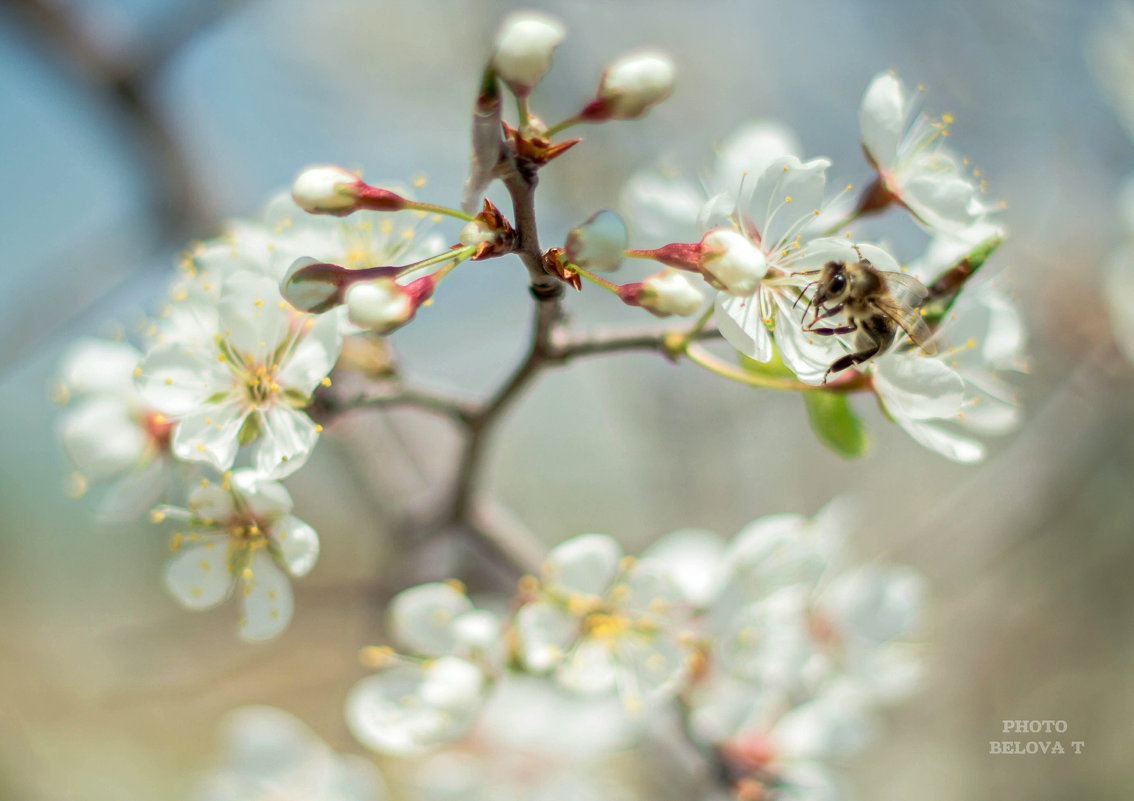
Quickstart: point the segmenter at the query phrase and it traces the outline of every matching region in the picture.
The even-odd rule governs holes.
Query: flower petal
[[[759,177],[747,198],[742,198],[740,207],[748,210],[747,222],[755,226],[760,238],[760,246],[766,254],[774,254],[784,249],[799,232],[815,218],[815,210],[822,208],[826,183],[826,173],[831,161],[822,158],[804,162],[793,156],[783,156],[774,160]]]
[[[138,466],[147,452],[149,438],[145,430],[132,416],[128,407],[117,398],[100,396],[85,399],[66,411],[60,421],[60,432],[64,448],[77,469],[93,480],[102,480]]]
[[[583,534],[570,539],[551,549],[543,565],[545,583],[559,592],[589,596],[602,596],[617,573],[622,553],[620,544],[610,536],[599,534]]]
[[[287,515],[271,526],[271,536],[290,575],[297,578],[306,575],[314,566],[320,553],[320,545],[317,533],[312,526],[291,515]]]
[[[744,298],[731,296],[722,292],[717,295],[714,318],[724,338],[740,353],[757,361],[766,362],[772,358],[772,339],[763,321],[758,296]]]
[[[209,404],[183,416],[174,430],[171,445],[173,453],[179,458],[189,461],[203,461],[223,472],[232,466],[239,448],[239,433],[249,413],[248,407],[238,399],[221,403]]]
[[[519,637],[521,658],[528,670],[538,673],[545,672],[556,666],[579,635],[579,620],[551,603],[535,602],[524,606],[516,613],[515,624]]]
[[[249,641],[266,640],[279,635],[289,624],[294,608],[294,601],[290,581],[284,572],[278,568],[270,556],[263,550],[256,550],[241,577],[241,588],[243,613],[239,623],[239,633],[242,639]]]
[[[621,205],[633,227],[643,239],[665,242],[693,242],[699,238],[696,222],[705,199],[704,194],[695,186],[683,180],[663,177],[652,172],[642,172],[631,177],[622,192]]]
[[[295,391],[305,396],[310,396],[323,378],[329,374],[337,361],[342,348],[342,338],[337,317],[331,313],[312,318],[306,318],[304,324],[308,325],[302,337],[287,356],[278,374],[278,381],[281,386]]]
[[[166,587],[178,602],[188,609],[199,610],[218,605],[228,597],[234,582],[229,570],[227,537],[223,535],[211,535],[203,538],[201,542],[183,548],[166,565],[164,579]]]
[[[779,123],[768,121],[754,121],[737,128],[722,144],[718,154],[712,185],[714,191],[731,193],[734,197],[739,191],[742,181],[752,181],[762,174],[772,161],[779,157],[787,155],[798,155],[801,150],[799,142],[793,131]]]
[[[267,365],[277,348],[289,337],[290,308],[282,298],[276,282],[266,276],[249,273],[238,273],[225,282],[219,302],[219,316],[220,334],[248,364]]]
[[[449,584],[434,582],[416,586],[403,591],[394,597],[390,603],[388,617],[390,634],[400,644],[413,653],[423,656],[438,657],[456,653],[458,644],[453,625],[455,619],[473,609],[473,605],[466,595]]]
[[[72,394],[107,394],[128,396],[133,394],[134,370],[143,356],[138,350],[126,343],[84,337],[74,342],[65,355],[60,370],[60,379]]]
[[[860,107],[859,116],[863,145],[874,161],[882,170],[890,170],[894,165],[899,145],[905,132],[909,106],[902,85],[892,73],[884,72],[874,78],[866,91]]]
[[[260,437],[254,457],[255,468],[270,479],[281,479],[293,473],[305,464],[318,438],[318,430],[315,423],[305,413],[284,406],[274,406],[262,415]]]
[[[216,360],[216,351],[191,348],[180,344],[171,343],[156,346],[146,354],[139,366],[138,391],[151,407],[170,416],[182,415],[198,409],[213,395],[231,390],[234,380],[226,367]]]
[[[874,383],[876,392],[888,411],[897,418],[916,420],[955,418],[961,409],[964,396],[964,383],[960,375],[939,360],[906,353],[890,353],[874,362]]]

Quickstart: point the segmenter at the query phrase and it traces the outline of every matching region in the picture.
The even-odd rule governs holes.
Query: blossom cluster
[[[133,518],[149,510],[153,522],[175,524],[164,582],[175,599],[188,609],[209,609],[236,593],[243,598],[238,630],[244,639],[259,640],[278,635],[292,618],[292,593],[288,577],[301,577],[314,567],[320,545],[313,529],[291,514],[292,499],[279,481],[304,466],[323,429],[307,412],[319,387],[329,385],[346,337],[366,335],[343,310],[322,316],[302,312],[282,297],[279,285],[295,263],[333,262],[360,274],[376,267],[445,250],[441,236],[430,232],[436,221],[417,212],[393,215],[366,210],[346,220],[307,214],[288,195],[273,198],[261,219],[233,222],[222,237],[197,244],[182,259],[167,300],[153,319],[144,321],[138,335],[144,351],[125,341],[83,339],[64,356],[59,385],[69,405],[59,425],[63,446],[78,471],[75,481],[84,488],[89,481],[111,484],[101,508],[108,519]]]
[[[547,696],[561,705],[573,696],[588,714],[612,715],[620,721],[606,735],[641,739],[664,711],[681,710],[684,732],[728,772],[735,786],[814,788],[837,784],[829,763],[860,748],[869,735],[871,716],[880,704],[903,697],[916,687],[921,662],[913,639],[924,602],[924,581],[911,569],[877,563],[855,564],[846,558],[845,540],[853,517],[846,501],[837,501],[811,519],[789,513],[757,519],[729,542],[707,531],[682,530],[660,538],[638,558],[625,555],[614,538],[586,533],[551,549],[538,576],[523,577],[513,598],[470,599],[458,583],[429,583],[407,589],[394,598],[388,610],[387,631],[393,644],[365,648],[361,658],[377,670],[357,684],[347,700],[347,721],[360,742],[381,753],[415,756],[470,735],[474,742],[490,736],[479,716],[499,693]]]
[[[853,203],[851,186],[831,195],[827,188],[831,162],[824,158],[802,159],[798,137],[781,125],[765,121],[750,122],[726,139],[704,184],[710,194],[679,177],[648,172],[633,176],[625,188],[623,205],[642,236],[670,243],[632,253],[670,265],[659,277],[699,275],[713,292],[714,316],[721,333],[757,375],[776,372],[781,364],[798,383],[835,392],[866,388],[873,391],[887,415],[924,446],[958,462],[975,462],[984,457],[985,446],[971,435],[1006,433],[1019,418],[1014,393],[1001,374],[1023,369],[1025,337],[1020,317],[1006,294],[991,281],[967,282],[1002,241],[1005,232],[996,219],[997,205],[985,200],[986,182],[946,145],[952,115],[935,120],[918,114],[918,102],[891,72],[875,76],[863,98],[859,114],[863,152],[876,177]],[[871,335],[869,314],[836,314],[855,302],[854,284],[835,308],[825,308],[817,287],[825,265],[865,262],[883,274],[885,291],[898,306],[870,305],[869,289],[862,290],[863,305],[875,315],[890,316],[896,337]],[[899,207],[932,237],[923,255],[902,261],[883,245],[853,240],[851,229],[862,217]],[[918,342],[902,313],[923,317],[927,334]]]

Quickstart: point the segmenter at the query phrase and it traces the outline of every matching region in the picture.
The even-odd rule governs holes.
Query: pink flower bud
[[[368,185],[357,176],[339,167],[331,165],[322,165],[306,168],[296,179],[292,188],[292,196],[297,205],[310,213],[344,216],[360,209],[383,211],[394,211],[405,208],[407,201],[395,193],[385,189]]]
[[[673,91],[675,80],[675,68],[669,56],[656,51],[639,51],[627,54],[608,65],[602,76],[596,99],[586,107],[580,116],[588,121],[598,121],[610,119],[633,119],[643,116],[649,108],[667,98]]]
[[[625,285],[619,288],[619,295],[625,303],[642,307],[659,317],[665,317],[673,315],[688,316],[697,312],[704,302],[704,295],[689,279],[685,274],[673,269],[667,269],[648,277],[644,282]]]

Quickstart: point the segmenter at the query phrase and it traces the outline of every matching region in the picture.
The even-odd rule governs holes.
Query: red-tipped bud
[[[657,317],[679,316],[689,316],[696,313],[704,302],[704,295],[684,273],[671,269],[667,269],[651,276],[642,282],[627,284],[619,287],[618,294],[625,304],[643,307]]]
[[[422,304],[432,296],[438,280],[433,274],[415,280],[403,285],[398,283],[392,278],[381,278],[352,286],[344,293],[350,321],[359,326],[383,335],[391,333],[411,321]]]
[[[643,116],[649,108],[667,98],[673,91],[676,71],[673,63],[667,55],[656,51],[638,51],[624,56],[609,64],[602,75],[597,96],[580,114],[581,119],[593,122],[614,119],[634,119]]]
[[[280,291],[285,300],[300,311],[317,314],[323,313],[343,303],[346,291],[354,284],[382,277],[392,277],[398,273],[398,267],[378,267],[361,270],[353,270],[331,263],[319,262],[314,259],[306,257],[295,260],[280,282]]]
[[[650,258],[670,267],[693,272],[701,272],[702,243],[697,243],[673,243],[651,250],[635,250],[629,251],[630,255],[642,258]]]
[[[356,175],[334,165],[320,165],[305,169],[296,179],[292,188],[292,197],[299,206],[310,213],[344,216],[361,209],[380,211],[395,211],[405,208],[409,201],[392,191],[368,185]]]

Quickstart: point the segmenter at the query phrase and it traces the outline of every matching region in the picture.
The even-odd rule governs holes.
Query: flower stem
[[[467,222],[473,220],[472,216],[459,210],[439,205],[407,200],[403,208],[419,211],[438,214],[455,218]]]
[[[544,134],[545,138],[550,139],[554,136],[571,127],[584,121],[581,116],[575,116],[566,119],[549,128]]]
[[[461,262],[469,258],[475,251],[475,247],[469,246],[455,251],[447,251],[401,267],[398,274],[400,278],[411,272],[440,263],[452,260],[451,264],[445,266],[439,271],[442,275],[448,272]]]
[[[750,373],[719,358],[700,346],[686,342],[680,351],[695,363],[716,374],[734,381],[756,387],[784,391],[813,391],[817,388],[795,380]]]
[[[576,272],[583,277],[601,287],[617,295],[620,288],[616,284],[600,277],[572,263],[568,263],[568,267]]]

